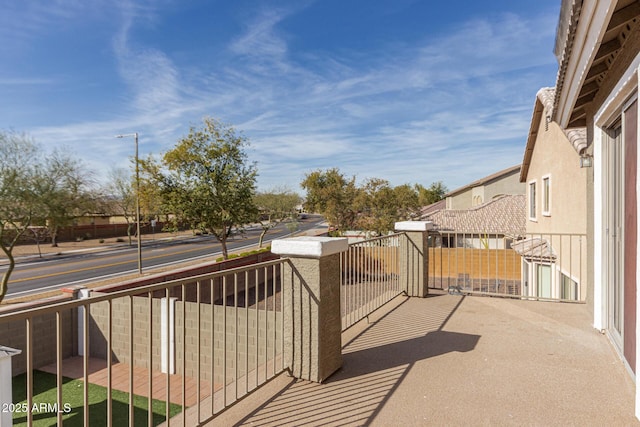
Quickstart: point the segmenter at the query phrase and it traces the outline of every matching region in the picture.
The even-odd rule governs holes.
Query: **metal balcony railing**
[[[34,372],[48,365],[53,367],[57,408],[62,408],[71,399],[63,390],[64,376],[71,364],[81,362],[82,406],[72,409],[76,418],[80,416],[85,426],[91,425],[92,412],[99,410],[90,401],[89,390],[90,376],[93,381],[96,365],[106,376],[106,403],[98,417],[108,425],[112,425],[116,411],[127,411],[128,425],[156,425],[158,417],[149,415],[154,413],[153,399],[164,400],[165,410],[161,420],[168,421],[177,403],[180,413],[170,425],[196,425],[217,413],[285,369],[283,358],[282,269],[286,259],[282,259],[200,276],[109,293],[95,293],[89,297],[0,315],[0,328],[11,331],[9,342],[3,341],[2,345],[23,349],[22,354],[13,359],[13,375],[25,373],[26,407],[31,408],[35,402]],[[128,405],[114,404],[113,395],[123,384],[129,399]],[[134,407],[134,395],[143,395],[149,399],[146,410]],[[60,411],[51,415],[50,424],[62,425],[66,412]],[[24,420],[29,427],[34,421],[33,411],[26,411]],[[124,367],[128,378],[124,383],[114,375]]]
[[[574,301],[583,302],[586,296],[586,266],[587,237],[583,234],[543,233],[514,237],[499,234],[443,232],[430,232],[428,255],[428,282],[430,287],[471,294],[481,294],[532,299]]]
[[[341,254],[340,263],[342,281],[341,286],[341,299],[342,329],[345,330],[377,309],[404,291],[400,282],[400,253],[401,245],[406,245],[407,236],[401,233],[361,241],[350,244],[348,251]]]

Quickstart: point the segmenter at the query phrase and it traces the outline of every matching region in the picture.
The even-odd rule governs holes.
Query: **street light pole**
[[[136,221],[137,241],[138,263],[138,273],[142,275],[142,251],[140,223],[140,196],[139,192],[140,188],[139,173],[139,166],[138,133],[136,132],[131,134],[126,134],[116,135],[116,138],[120,138],[129,137],[133,136],[135,140],[135,160],[136,182]]]

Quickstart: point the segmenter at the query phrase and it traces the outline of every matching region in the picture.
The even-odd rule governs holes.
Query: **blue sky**
[[[0,129],[25,132],[45,147],[65,146],[80,158],[98,181],[105,179],[112,167],[128,167],[134,141],[112,138],[119,133],[140,132],[140,155],[163,153],[207,115],[234,125],[250,140],[249,158],[257,162],[259,190],[285,185],[297,191],[306,172],[334,167],[361,180],[371,177],[387,179],[394,185],[442,181],[451,189],[521,162],[537,89],[555,84],[557,62],[552,54],[560,0],[509,1],[320,0],[316,1],[106,0],[1,0],[0,21]]]

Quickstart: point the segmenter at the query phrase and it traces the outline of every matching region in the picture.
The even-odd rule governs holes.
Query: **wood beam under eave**
[[[586,77],[585,82],[588,82],[600,76],[608,71],[609,70],[606,60],[601,62],[593,65],[588,72]]]
[[[582,108],[578,109],[574,109],[570,119],[568,128],[584,126],[586,126],[586,111]],[[580,124],[580,123],[584,123],[585,124]]]
[[[612,31],[616,31],[631,21],[635,18],[640,17],[640,2],[637,1],[617,11],[613,14],[606,32]]]
[[[587,124],[586,117],[581,117],[577,118],[572,118],[569,123],[568,128],[585,127],[586,127]]]
[[[592,92],[580,97],[577,100],[574,106],[574,110],[577,110],[593,100],[597,92]]]
[[[600,86],[599,85],[596,81],[593,81],[582,86],[578,98],[581,98],[589,94],[590,94],[594,93],[598,91]]]
[[[606,57],[611,54],[620,49],[621,45],[620,41],[616,38],[612,40],[601,45],[594,59],[594,63]]]

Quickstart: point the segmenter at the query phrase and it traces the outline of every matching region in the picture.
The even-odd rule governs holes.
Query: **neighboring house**
[[[525,185],[519,182],[520,164],[506,169],[466,185],[450,192],[445,195],[446,205],[446,209],[453,210],[457,210],[468,209],[472,207],[481,205],[500,195],[525,194]]]
[[[501,195],[488,202],[468,209],[432,209],[431,205],[424,208],[421,220],[432,221],[434,225],[434,230],[440,233],[440,239],[435,245],[449,248],[460,247],[483,249],[508,249],[513,241],[520,237],[524,236],[525,230],[524,212],[525,204],[525,195]]]
[[[637,371],[636,347],[640,339],[637,311],[638,281],[638,196],[638,86],[640,62],[640,5],[638,1],[622,0],[593,1],[563,0],[556,42],[556,54],[560,64],[552,119],[565,129],[587,126],[588,145],[583,155],[583,159],[593,160],[593,167],[588,169],[587,184],[587,220],[589,232],[589,281],[594,287],[589,289],[588,302],[593,311],[594,327],[607,333],[634,378]],[[636,416],[640,418],[640,388],[636,385]]]
[[[537,93],[519,181],[526,185],[526,225],[527,239],[514,244],[513,248],[522,256],[523,296],[575,300],[584,300],[587,292],[586,281],[586,233],[587,229],[586,218],[586,169],[580,167],[580,154],[586,147],[586,127],[567,130],[561,128],[552,119],[555,88],[543,88]]]

